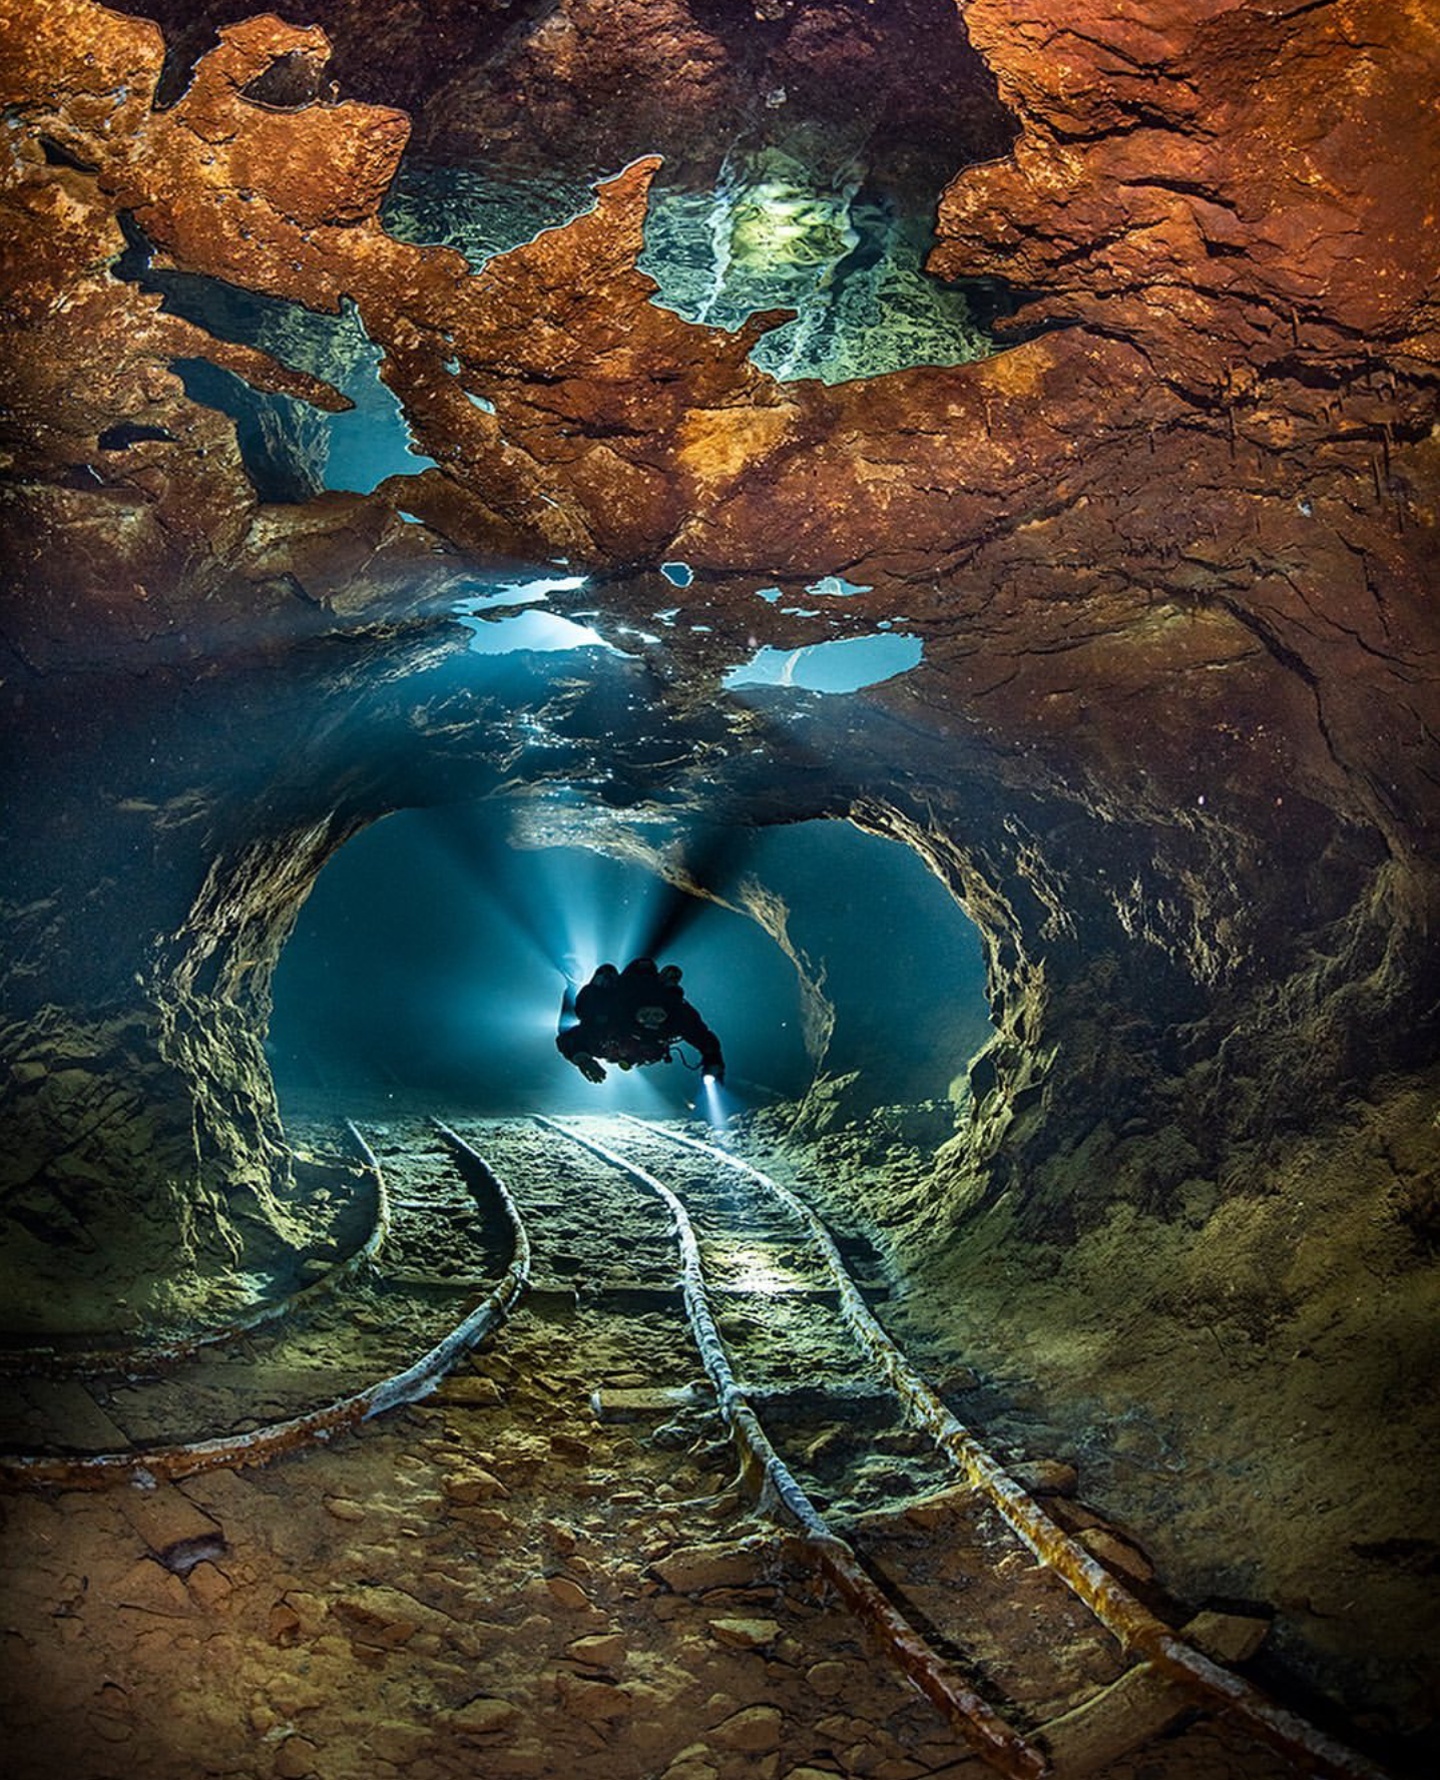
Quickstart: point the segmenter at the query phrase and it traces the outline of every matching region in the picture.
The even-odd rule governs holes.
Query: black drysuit
[[[633,960],[622,973],[603,966],[577,994],[574,1004],[576,1023],[563,1027],[556,1040],[559,1051],[591,1080],[605,1079],[599,1059],[628,1067],[669,1061],[674,1044],[689,1044],[699,1052],[703,1070],[717,1079],[723,1079],[724,1062],[720,1043],[675,982],[665,980],[650,959]]]

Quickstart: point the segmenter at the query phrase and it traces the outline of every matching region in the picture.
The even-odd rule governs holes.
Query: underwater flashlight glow
[[[723,1098],[723,1091],[713,1075],[707,1072],[702,1075],[702,1086],[694,1108],[707,1123],[718,1130],[723,1128],[728,1115]]]

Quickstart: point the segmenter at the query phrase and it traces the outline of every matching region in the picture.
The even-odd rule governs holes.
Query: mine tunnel
[[[606,959],[678,959],[690,997],[724,1036],[735,1105],[797,1103],[822,1081],[857,1106],[928,1104],[948,1136],[956,1100],[968,1094],[968,1067],[991,1037],[980,936],[942,884],[909,849],[843,822],[789,824],[766,830],[680,835],[674,861],[705,896],[678,887],[650,865],[574,846],[520,847],[504,808],[451,806],[396,815],[348,844],[320,876],[277,966],[268,1047],[281,1105],[352,1098],[419,1100],[491,1114],[597,1107],[596,1096],[576,1080],[553,1042],[566,1002]],[[691,1048],[678,1067],[633,1074],[625,1097],[617,1078],[602,1104],[690,1113],[699,1099],[698,1053]],[[654,855],[662,871],[670,847]]]
[[[1088,1775],[1154,1780],[1430,1774],[1437,1758],[1436,1249],[1440,1236],[1436,343],[1432,226],[1440,39],[1424,8],[1086,0],[442,0],[436,4],[23,1],[4,20],[3,678],[0,1471],[4,1471],[4,1744],[14,1774],[549,1780]],[[649,979],[601,1082],[559,1047],[600,964],[674,966],[724,1065]]]

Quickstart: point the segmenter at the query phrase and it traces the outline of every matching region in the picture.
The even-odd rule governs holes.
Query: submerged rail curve
[[[227,1465],[254,1465],[331,1438],[336,1433],[425,1395],[454,1364],[506,1318],[528,1285],[531,1259],[528,1237],[517,1206],[506,1185],[477,1151],[448,1127],[434,1120],[435,1128],[469,1166],[478,1170],[499,1203],[512,1235],[512,1260],[498,1283],[447,1335],[407,1367],[306,1412],[232,1436],[77,1455],[0,1454],[0,1477],[22,1485],[97,1488],[124,1481],[174,1480]],[[348,1127],[380,1184],[383,1203],[383,1175],[373,1151],[353,1123]]]
[[[282,1298],[264,1302],[222,1324],[162,1342],[70,1351],[37,1344],[33,1349],[10,1349],[0,1352],[0,1376],[96,1377],[121,1374],[139,1375],[174,1366],[206,1350],[225,1346],[310,1310],[354,1278],[380,1255],[390,1230],[391,1210],[384,1177],[353,1121],[346,1120],[346,1128],[369,1167],[375,1188],[375,1210],[365,1242],[311,1283]]]
[[[913,1419],[987,1498],[1037,1558],[1063,1580],[1124,1647],[1190,1690],[1199,1700],[1224,1709],[1277,1749],[1341,1780],[1386,1780],[1381,1770],[1185,1640],[1147,1608],[1046,1512],[946,1405],[932,1386],[914,1369],[871,1311],[853,1280],[826,1225],[798,1195],[757,1168],[725,1150],[685,1134],[622,1114],[626,1122],[664,1141],[696,1151],[750,1179],[775,1196],[805,1226],[831,1273],[847,1326],[892,1385]]]

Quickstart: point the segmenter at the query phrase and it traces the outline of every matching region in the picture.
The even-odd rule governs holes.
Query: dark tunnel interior
[[[697,1057],[592,1087],[554,1051],[561,998],[602,963],[649,953],[683,968],[687,994],[721,1036],[729,1060],[727,1110],[803,1096],[817,1072],[862,1072],[869,1101],[945,1099],[990,1032],[980,937],[948,892],[909,849],[843,822],[811,822],[709,839],[706,862],[710,900],[687,894],[637,862],[570,847],[517,847],[500,803],[399,812],[351,840],[322,871],[275,968],[268,1050],[283,1105],[348,1104],[352,1096],[434,1104],[486,1116],[558,1109],[691,1111],[698,1097]],[[754,918],[743,899],[747,879],[779,900],[788,952]],[[801,972],[833,1012],[833,1029],[808,1034]]]

